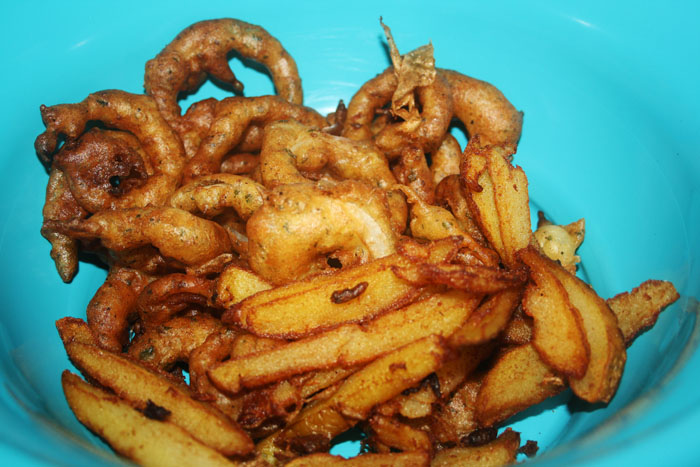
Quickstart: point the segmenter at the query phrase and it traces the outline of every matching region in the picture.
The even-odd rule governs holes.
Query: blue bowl
[[[438,66],[455,69],[497,85],[525,115],[524,130],[516,160],[528,173],[533,206],[543,208],[559,224],[586,217],[588,234],[581,250],[585,275],[603,298],[631,288],[649,277],[674,281],[683,298],[663,313],[656,326],[632,344],[625,373],[615,399],[607,406],[593,407],[577,402],[565,394],[519,415],[513,425],[527,439],[538,440],[541,449],[534,463],[545,465],[696,464],[698,454],[692,439],[700,421],[700,359],[696,321],[700,294],[700,131],[698,75],[700,71],[700,2],[677,2],[664,7],[652,2],[557,1],[513,2],[375,2],[359,0],[341,6],[325,2],[271,2],[267,5],[213,1],[197,7],[186,1],[132,2],[14,3],[6,7],[1,23],[4,102],[8,111],[2,114],[1,196],[6,207],[0,222],[0,259],[4,273],[0,331],[0,457],[6,465],[107,465],[123,463],[75,420],[64,400],[59,383],[61,370],[70,367],[55,330],[53,321],[64,316],[84,317],[87,303],[104,278],[105,270],[85,262],[71,285],[62,284],[49,257],[49,244],[38,234],[47,175],[33,151],[33,140],[43,130],[38,105],[81,101],[91,91],[113,88],[142,93],[144,64],[188,24],[207,18],[234,17],[264,26],[283,43],[298,62],[308,105],[324,113],[333,110],[339,97],[348,102],[360,85],[388,66],[378,17],[392,27],[399,48],[405,52],[432,40]],[[251,96],[274,92],[268,78],[233,61],[233,68]],[[226,94],[209,83],[191,100]],[[356,446],[344,445],[337,449],[349,455]]]

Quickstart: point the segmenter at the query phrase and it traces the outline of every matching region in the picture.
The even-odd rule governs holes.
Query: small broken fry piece
[[[490,466],[496,467],[514,464],[516,460],[516,456],[520,445],[520,434],[508,428],[495,440],[482,446],[449,448],[438,452],[431,463],[431,467],[449,467],[459,465],[467,466],[467,465]]]
[[[382,467],[388,466],[397,467],[427,467],[430,462],[430,457],[427,452],[415,451],[410,452],[392,453],[363,454],[352,458],[345,458],[338,456],[325,453],[319,453],[297,458],[284,465],[288,467]]]
[[[617,318],[619,327],[623,335],[626,345],[629,346],[639,333],[655,324],[659,314],[663,309],[676,301],[680,296],[672,283],[666,281],[648,280],[641,284],[630,292],[625,292],[608,299],[607,303]]]

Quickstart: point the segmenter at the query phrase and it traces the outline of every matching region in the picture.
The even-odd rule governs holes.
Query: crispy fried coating
[[[174,188],[174,179],[166,174],[154,173],[147,155],[143,151],[137,139],[131,133],[93,128],[85,133],[77,140],[66,143],[54,157],[54,165],[66,174],[71,192],[81,207],[92,213],[102,210],[162,205],[168,195]]]
[[[306,124],[320,128],[326,126],[326,119],[314,110],[300,105],[292,104],[277,96],[262,96],[250,98],[233,97],[224,99],[217,104],[215,116],[206,136],[202,141],[196,154],[188,161],[184,171],[185,179],[189,180],[200,175],[207,175],[220,172],[221,164],[226,155],[241,142],[247,128],[252,124],[263,125],[275,121],[287,119],[294,119]]]
[[[117,251],[123,251],[146,245],[153,245],[165,256],[176,260],[187,265],[199,265],[221,254],[232,251],[231,243],[225,229],[214,222],[197,217],[185,211],[167,207],[165,208],[135,208],[120,210],[99,212],[87,219],[80,219],[62,222],[54,221],[46,223],[50,228],[74,238],[98,238],[106,248]]]
[[[57,168],[52,168],[47,186],[45,203],[42,212],[44,221],[61,221],[84,218],[88,214],[77,202],[71,192],[65,174]],[[54,262],[59,275],[64,282],[70,282],[76,274],[78,267],[78,246],[77,241],[69,236],[51,229],[44,224],[41,229],[41,233],[50,243],[52,247],[50,254]]]
[[[254,171],[259,166],[259,158],[257,155],[250,153],[242,152],[231,155],[224,160],[221,165],[221,173],[240,174],[248,174]]]
[[[282,184],[304,182],[309,180],[303,175],[327,172],[336,179],[367,180],[373,185],[385,189],[394,184],[395,180],[385,156],[374,145],[364,141],[356,141],[346,138],[331,135],[295,121],[289,120],[269,124],[265,129],[260,159],[261,177],[265,186],[272,187]]]
[[[218,332],[223,326],[220,321],[207,313],[190,313],[183,316],[178,316],[150,328],[143,333],[135,337],[129,346],[128,355],[140,362],[167,371],[177,362],[188,363],[192,352],[201,345],[211,335]]]
[[[433,177],[433,182],[436,186],[447,176],[460,173],[460,166],[462,155],[462,151],[459,143],[455,137],[447,133],[443,139],[439,147],[431,153],[431,163],[430,167]]]
[[[432,174],[428,166],[423,150],[417,147],[409,147],[402,151],[398,162],[393,168],[393,172],[400,183],[413,189],[416,195],[426,203],[433,204],[435,199],[435,186],[433,180]]]
[[[374,136],[376,145],[389,157],[397,157],[405,147],[418,147],[429,153],[439,146],[448,128],[452,118],[452,98],[447,81],[438,74],[430,85],[417,88],[416,92],[422,111],[420,121],[412,120],[388,124]],[[365,83],[352,98],[348,106],[346,123],[342,135],[349,138],[359,140],[372,138],[371,125],[378,110],[390,101],[399,83],[392,67],[389,67],[381,74]]]
[[[453,70],[438,69],[439,75],[443,76],[449,84],[454,106],[454,116],[463,123],[469,136],[479,135],[483,144],[518,144],[522,128],[523,113],[517,110],[497,88],[490,84],[465,75]]]
[[[213,298],[216,282],[203,277],[177,273],[160,277],[147,285],[139,295],[136,304],[136,309],[143,323],[147,328],[156,325],[162,324],[179,312],[189,308],[193,305],[206,306],[214,306]]]
[[[40,109],[46,129],[35,141],[35,149],[41,158],[48,160],[58,149],[59,137],[64,136],[67,143],[77,140],[85,131],[88,122],[100,121],[108,127],[130,132],[138,139],[144,152],[149,155],[149,160],[154,172],[163,174],[169,177],[173,189],[179,181],[185,159],[184,149],[178,136],[168,125],[159,112],[153,99],[147,96],[133,94],[118,90],[106,90],[91,94],[81,102],[76,104],[61,104],[49,107],[42,105]]]
[[[390,212],[385,192],[360,181],[347,180],[342,182],[318,184],[302,183],[283,185],[271,191],[262,207],[256,211],[248,221],[246,229],[249,240],[250,265],[255,272],[265,279],[275,284],[283,284],[328,269],[327,258],[332,256],[340,260],[343,266],[359,264],[394,253],[396,247],[397,237],[392,228]]]
[[[94,334],[96,342],[100,347],[115,352],[120,352],[128,342],[130,321],[135,313],[135,306],[138,295],[151,279],[148,275],[134,269],[115,266],[111,268],[106,280],[99,288],[88,304],[86,313],[88,325]]]
[[[468,202],[463,192],[460,180],[460,176],[453,174],[445,177],[438,183],[435,190],[436,204],[449,209],[450,211],[459,222],[461,227],[472,237],[481,243],[485,243],[484,237],[473,218],[469,208]]]
[[[277,92],[283,100],[296,104],[304,102],[300,79],[295,62],[279,41],[272,36],[262,27],[231,18],[225,18],[198,22],[186,28],[154,58],[147,62],[144,80],[144,87],[147,94],[154,97],[163,116],[174,128],[178,128],[181,112],[176,98],[180,92],[191,92],[197,89],[206,79],[208,75],[231,86],[236,92],[243,91],[243,84],[238,81],[229,66],[227,56],[231,51],[235,51],[244,59],[251,59],[265,66],[269,71]]]
[[[193,213],[199,213],[203,216],[209,218],[219,215],[227,208],[233,208],[241,219],[245,221],[263,204],[263,198],[264,188],[249,178],[230,174],[223,173],[199,177],[178,189],[170,198],[168,204],[173,207]]]

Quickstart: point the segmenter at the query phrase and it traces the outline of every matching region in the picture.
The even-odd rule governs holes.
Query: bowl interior
[[[89,8],[67,8],[46,4],[37,18],[27,5],[13,5],[0,34],[14,48],[1,52],[6,62],[21,73],[3,78],[8,112],[2,113],[2,199],[6,201],[0,240],[4,305],[0,314],[0,413],[7,422],[0,425],[0,455],[17,463],[88,464],[122,462],[76,421],[63,399],[59,373],[70,366],[53,325],[62,316],[84,317],[87,303],[106,275],[100,266],[85,261],[72,284],[62,284],[49,257],[49,245],[39,234],[47,175],[33,152],[33,140],[43,130],[38,105],[80,101],[90,92],[112,88],[142,93],[143,65],[184,27],[201,19],[231,16],[262,25],[278,38],[297,61],[304,84],[305,104],[325,113],[334,110],[339,98],[348,102],[360,85],[389,65],[378,19],[380,14],[392,29],[399,48],[403,53],[432,40],[438,67],[452,68],[495,84],[525,115],[524,131],[515,160],[527,172],[533,209],[542,209],[559,224],[586,217],[586,239],[579,253],[583,260],[583,273],[603,298],[625,291],[650,278],[673,280],[683,298],[663,313],[656,326],[629,349],[627,368],[616,397],[608,406],[592,407],[572,399],[567,392],[516,417],[512,426],[540,444],[540,463],[635,461],[664,455],[661,447],[650,447],[644,457],[629,446],[665,437],[674,446],[673,459],[693,459],[672,435],[698,417],[699,395],[687,390],[699,368],[695,337],[699,295],[700,175],[698,117],[691,111],[699,93],[691,78],[699,68],[687,56],[698,51],[698,33],[691,33],[690,13],[665,12],[650,31],[642,27],[654,17],[650,12],[631,12],[600,2],[562,6],[555,2],[480,4],[445,3],[427,10],[413,1],[380,6],[362,1],[346,6],[277,2],[261,7],[214,2],[190,10],[162,2],[131,4],[123,8],[91,3]],[[250,96],[274,92],[269,78],[233,59],[231,66]],[[197,94],[182,101],[183,106],[202,97],[225,97],[227,92],[208,82]],[[357,447],[350,442],[336,449],[345,455]]]

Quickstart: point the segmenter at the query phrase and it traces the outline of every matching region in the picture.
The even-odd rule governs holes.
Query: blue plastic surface
[[[142,93],[144,65],[184,27],[203,18],[233,17],[262,25],[279,38],[299,64],[307,104],[324,113],[333,110],[339,97],[348,102],[360,85],[388,66],[378,17],[391,26],[399,48],[404,52],[432,40],[437,63],[495,84],[526,116],[516,160],[528,174],[532,202],[562,224],[585,216],[587,237],[580,251],[586,275],[604,298],[629,289],[648,278],[672,280],[683,297],[663,314],[654,329],[639,338],[629,350],[628,366],[615,399],[606,407],[592,408],[563,396],[528,411],[513,424],[528,439],[538,440],[542,450],[532,462],[538,465],[698,464],[697,427],[700,423],[700,357],[696,324],[700,291],[700,129],[698,77],[700,73],[700,2],[612,2],[608,1],[378,2],[359,0],[351,2],[201,2],[16,2],[5,6],[0,25],[3,100],[6,108],[1,115],[0,194],[4,207],[0,223],[0,259],[3,273],[0,317],[0,458],[5,465],[118,465],[123,463],[76,421],[60,392],[60,372],[69,366],[53,324],[60,316],[84,316],[86,305],[106,272],[85,262],[71,285],[62,284],[49,257],[49,244],[38,234],[47,176],[33,150],[33,140],[43,129],[38,105],[81,101],[91,91],[113,88]],[[232,60],[233,69],[246,87],[246,95],[266,94],[273,90],[268,78]],[[208,83],[195,98],[226,94]],[[348,455],[352,447],[339,448]]]

